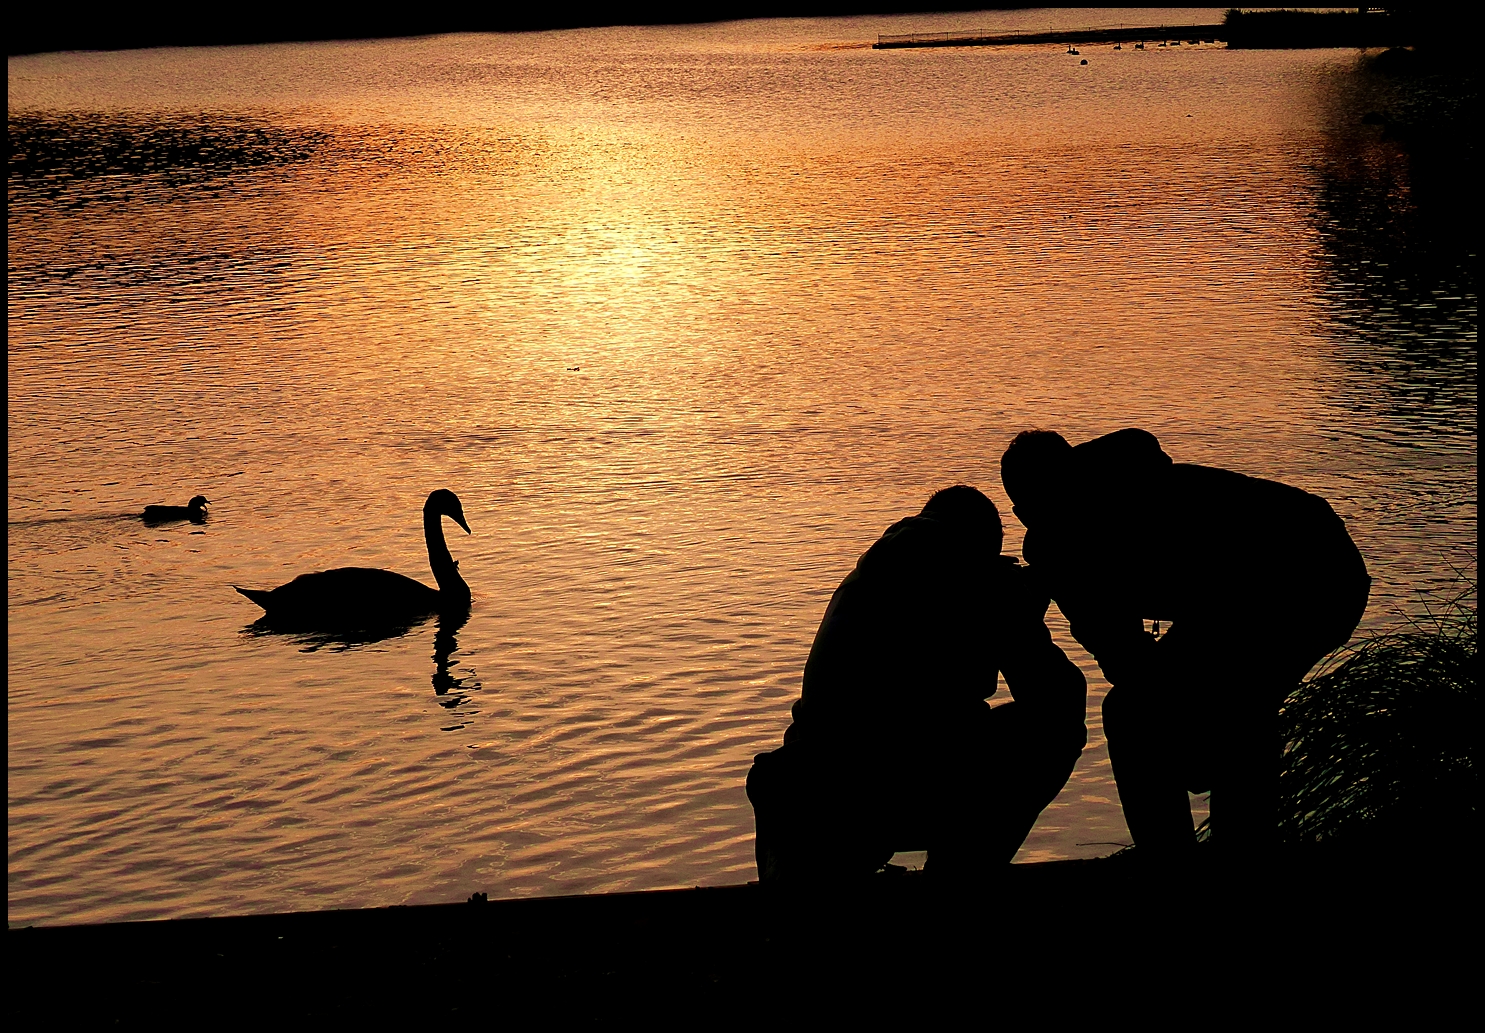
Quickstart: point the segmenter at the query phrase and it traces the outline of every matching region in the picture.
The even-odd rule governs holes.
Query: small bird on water
[[[205,508],[209,503],[205,496],[198,495],[189,500],[187,506],[151,505],[145,507],[141,516],[144,521],[150,524],[186,520],[196,523],[204,523],[206,516]]]
[[[447,547],[440,518],[448,515],[470,534],[458,496],[444,488],[430,493],[423,508],[425,540],[437,589],[395,572],[373,568],[346,567],[302,575],[272,590],[234,589],[265,609],[264,622],[284,630],[362,630],[404,625],[434,614],[467,613],[472,595]]]

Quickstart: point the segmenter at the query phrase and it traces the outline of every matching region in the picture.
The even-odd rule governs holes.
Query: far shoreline
[[[1029,8],[949,0],[816,0],[733,2],[685,5],[674,0],[633,0],[601,7],[579,3],[524,10],[388,12],[365,12],[354,17],[279,10],[232,22],[181,17],[177,11],[95,11],[86,19],[65,8],[18,18],[8,34],[7,52],[10,57],[62,52],[415,38],[456,33],[516,33],[602,27],[684,25],[763,19],[845,17],[1025,10]],[[1424,18],[1415,12],[1266,10],[1248,13],[1235,8],[1226,13],[1218,39],[1234,49],[1379,48],[1440,42],[1453,36],[1459,28],[1450,17],[1436,12]],[[1098,31],[1079,29],[1040,33],[1020,42],[1063,41],[1076,37],[1092,44]],[[1150,9],[1152,33],[1183,27],[1210,37],[1215,26],[1161,26],[1159,9]],[[900,44],[912,46],[1005,45],[1006,39],[997,35],[996,41]],[[1116,34],[1134,39],[1141,29],[1133,26]],[[928,33],[922,35],[974,37],[974,33]]]
[[[408,38],[461,33],[517,33],[620,26],[690,25],[753,19],[838,17],[988,10],[1017,10],[1015,6],[982,4],[963,0],[773,0],[739,0],[686,4],[671,0],[631,0],[599,6],[577,1],[515,10],[505,6],[486,10],[363,11],[354,16],[279,9],[231,23],[180,17],[176,11],[94,11],[87,20],[66,9],[19,18],[8,34],[8,57],[71,51],[101,51],[163,47],[225,46]]]

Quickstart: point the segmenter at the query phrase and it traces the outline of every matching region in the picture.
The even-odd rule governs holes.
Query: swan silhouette
[[[429,615],[467,612],[472,596],[447,548],[440,518],[448,515],[470,534],[458,497],[451,490],[438,489],[429,494],[423,508],[424,530],[430,564],[438,589],[433,589],[414,579],[387,570],[355,567],[340,568],[302,575],[270,591],[233,587],[265,610],[264,622],[276,628],[300,630],[367,629],[408,625]]]
[[[205,508],[209,502],[204,496],[198,495],[189,500],[187,506],[151,505],[144,508],[141,518],[148,523],[159,523],[182,520],[189,520],[196,523],[205,522]]]

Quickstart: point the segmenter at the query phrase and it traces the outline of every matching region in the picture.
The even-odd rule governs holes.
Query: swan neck
[[[440,514],[434,511],[424,510],[425,537],[431,570],[442,594],[456,601],[468,601],[470,597],[469,588],[459,573],[446,544]]]

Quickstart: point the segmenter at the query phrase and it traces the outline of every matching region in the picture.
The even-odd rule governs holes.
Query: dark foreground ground
[[[641,1020],[660,1025],[751,1026],[852,1017],[871,1023],[965,1014],[978,1024],[1031,1017],[1060,1026],[1158,1019],[1225,1025],[1240,1014],[1274,1018],[1405,1015],[1415,1023],[1442,1018],[1475,991],[1478,896],[1465,865],[1416,870],[1378,862],[1288,864],[1265,876],[1236,877],[1209,863],[1159,872],[1116,858],[1013,866],[973,888],[942,886],[920,873],[879,876],[871,884],[820,894],[782,894],[755,885],[395,908],[9,930],[7,1010],[12,1017],[46,1017],[65,1024],[212,1025],[427,1021],[488,1025],[533,1017],[555,1026]]]

